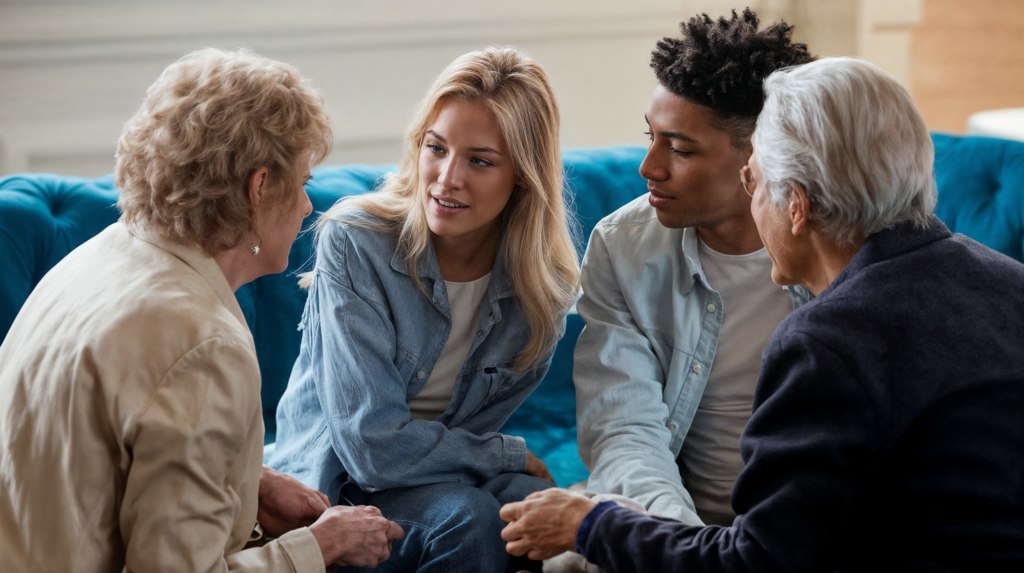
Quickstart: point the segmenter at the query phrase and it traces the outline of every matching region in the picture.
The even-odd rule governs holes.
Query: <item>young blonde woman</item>
[[[579,268],[562,196],[562,169],[558,138],[559,115],[548,77],[537,63],[511,48],[490,48],[460,56],[435,80],[407,132],[402,162],[379,191],[339,202],[321,218],[315,267],[302,281],[309,289],[301,351],[278,411],[278,444],[269,463],[327,494],[333,504],[372,504],[406,530],[406,539],[395,543],[391,559],[380,566],[386,571],[504,571],[509,559],[500,536],[499,505],[552,485],[545,465],[528,451],[523,438],[497,432],[544,376],[577,289]]]

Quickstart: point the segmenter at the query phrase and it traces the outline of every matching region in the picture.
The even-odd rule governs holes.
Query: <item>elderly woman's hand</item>
[[[596,506],[597,502],[579,494],[562,489],[553,488],[530,494],[521,502],[507,504],[501,508],[500,515],[503,520],[511,522],[503,530],[501,536],[507,543],[506,549],[510,554],[518,556],[525,554],[532,560],[543,560],[574,549],[576,535],[580,525],[586,515]]]
[[[360,568],[373,568],[390,558],[393,540],[404,538],[405,532],[399,525],[383,517],[379,509],[371,506],[336,506],[327,510],[310,528],[320,547],[326,565],[349,566]]]
[[[330,506],[326,495],[303,484],[295,478],[264,465],[260,478],[259,486],[257,519],[266,534],[272,537],[279,537],[292,530],[312,525]]]

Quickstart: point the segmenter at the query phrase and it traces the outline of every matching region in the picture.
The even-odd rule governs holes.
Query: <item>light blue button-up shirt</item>
[[[644,194],[598,223],[592,233],[583,264],[582,295],[576,306],[586,325],[575,348],[574,379],[577,395],[577,418],[580,456],[591,473],[587,488],[595,492],[620,494],[638,501],[652,513],[700,525],[692,499],[682,483],[676,460],[700,402],[714,360],[723,322],[723,298],[708,285],[699,260],[697,232],[694,228],[672,229],[662,226]],[[789,290],[795,308],[810,299],[810,292],[795,286]]]
[[[340,487],[350,479],[366,492],[441,482],[458,482],[472,485],[503,472],[524,472],[527,458],[524,438],[497,433],[507,419],[537,385],[549,367],[553,349],[533,371],[515,372],[511,363],[528,341],[529,327],[500,255],[496,262],[480,313],[475,340],[458,375],[451,404],[437,420],[411,420],[407,402],[421,390],[442,351],[451,328],[447,291],[432,247],[420,259],[418,274],[430,298],[414,284],[394,236],[341,222],[329,222],[319,235],[313,278],[301,326],[303,332],[300,353],[277,411],[277,442],[268,464],[327,494],[337,504]]]

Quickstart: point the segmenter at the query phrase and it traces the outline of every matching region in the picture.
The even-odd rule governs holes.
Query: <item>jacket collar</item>
[[[126,229],[134,236],[178,258],[190,267],[206,281],[224,305],[248,331],[248,326],[234,293],[231,289],[226,277],[216,261],[204,251],[198,247],[182,244],[172,240],[151,230],[135,225],[125,225]]]
[[[435,250],[431,242],[424,251],[417,264],[417,275],[423,282],[426,289],[431,293],[433,304],[446,313],[450,312],[447,297],[447,291],[440,270]],[[494,308],[498,300],[511,297],[515,294],[509,273],[505,263],[505,245],[504,240],[498,249],[498,253],[487,290],[487,299]],[[390,264],[393,271],[409,277],[409,270],[407,264],[404,250],[398,248],[392,256]],[[424,279],[431,281],[428,284]]]
[[[863,246],[829,286],[819,297],[844,282],[867,266],[893,258],[907,252],[919,249],[931,243],[951,237],[952,233],[942,221],[932,214],[927,226],[923,229],[917,228],[910,222],[901,223],[870,236]]]

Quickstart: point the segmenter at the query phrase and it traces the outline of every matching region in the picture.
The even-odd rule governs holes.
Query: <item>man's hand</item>
[[[335,506],[327,510],[310,528],[319,545],[326,565],[350,566],[358,568],[373,568],[390,558],[393,540],[404,538],[405,533],[399,525],[384,518],[378,508],[367,506]]]
[[[264,465],[260,476],[257,519],[266,534],[272,537],[279,537],[292,530],[311,525],[330,507],[327,496],[320,492],[306,486],[294,478]]]
[[[546,480],[550,482],[555,483],[554,479],[547,468],[545,463],[538,458],[531,452],[527,449],[527,466],[524,473],[531,476]]]
[[[562,489],[553,488],[530,494],[524,501],[507,504],[500,509],[500,516],[503,520],[511,522],[502,530],[501,537],[508,542],[506,548],[509,553],[516,556],[525,555],[534,560],[543,560],[574,549],[576,534],[583,519],[598,503],[582,495]]]

